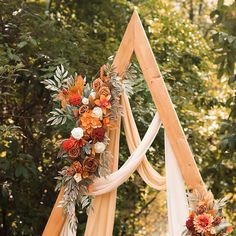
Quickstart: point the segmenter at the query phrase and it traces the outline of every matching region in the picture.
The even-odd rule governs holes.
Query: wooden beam
[[[134,34],[134,50],[148,86],[154,102],[159,114],[176,157],[179,166],[184,179],[186,183],[190,189],[196,189],[200,191],[206,191],[204,183],[202,179],[199,171],[196,164],[192,153],[186,138],[183,131],[166,87],[150,45],[137,12],[135,11],[132,18],[135,29]]]
[[[59,202],[62,200],[64,191],[62,190],[61,190],[54,205],[54,206],[49,218],[44,230],[42,236],[56,236],[60,235],[60,233],[63,227],[65,221],[65,217],[63,217],[63,209],[58,207]]]

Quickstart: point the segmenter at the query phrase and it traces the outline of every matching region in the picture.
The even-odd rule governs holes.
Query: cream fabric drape
[[[159,129],[161,124],[157,114],[156,114],[145,135],[142,141],[128,159],[119,170],[116,171],[105,178],[100,178],[95,181],[93,185],[93,189],[91,193],[93,195],[99,195],[110,191],[118,187],[127,180],[130,176],[138,167],[142,160],[145,156],[144,156],[146,152],[151,145]],[[156,186],[157,189],[165,189],[165,180],[162,178],[158,179]],[[148,175],[147,178],[149,177]]]
[[[71,227],[69,227],[69,217],[67,217],[64,224],[60,234],[60,236],[76,236],[76,233],[71,230]]]
[[[166,135],[165,136],[165,165],[166,171],[167,193],[167,197],[168,219],[168,231],[170,236],[181,236],[184,229],[185,222],[188,216],[188,204],[185,189],[184,181],[182,175],[178,166],[177,161],[174,154],[170,144]]]
[[[122,102],[124,109],[124,115],[123,119],[124,121],[123,123],[126,136],[127,143],[131,154],[132,153],[133,153],[140,143],[141,141],[137,127],[134,119],[129,101],[127,96],[125,94],[122,98]],[[158,172],[154,170],[148,161],[145,155],[144,155],[140,164],[137,169],[138,172],[142,178],[147,184],[155,189],[160,190],[166,189],[165,188],[165,177],[161,176]]]

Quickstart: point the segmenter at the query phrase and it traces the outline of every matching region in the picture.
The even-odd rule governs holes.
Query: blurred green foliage
[[[40,82],[46,78],[51,78],[57,65],[62,64],[72,73],[76,71],[85,75],[90,79],[117,49],[131,15],[134,6],[138,9],[142,21],[179,117],[205,181],[217,198],[235,192],[235,177],[233,172],[235,165],[235,97],[225,81],[229,81],[230,86],[235,86],[235,26],[235,4],[226,7],[220,0],[216,10],[211,13],[213,23],[209,34],[204,38],[206,27],[203,23],[205,16],[198,15],[199,25],[186,15],[189,10],[188,5],[182,10],[177,8],[174,1],[149,0],[135,1],[113,0],[92,0],[88,1],[62,0],[43,1],[3,0],[0,5],[0,112],[0,235],[41,235],[57,195],[54,191],[55,183],[54,178],[61,167],[60,160],[56,160],[58,139],[68,136],[69,130],[65,127],[60,130],[46,126],[47,115],[52,107],[50,95]],[[150,235],[148,234],[139,234],[140,226],[136,221],[148,212],[146,207],[150,199],[146,196],[156,197],[155,193],[144,184],[138,175],[134,174],[128,182],[119,188],[114,235]],[[156,110],[141,74],[134,88],[135,93],[131,100],[133,111],[141,136],[143,136]],[[163,128],[148,153],[148,158],[156,169],[162,173],[164,168]],[[121,140],[120,165],[126,160],[128,153],[123,130]],[[80,211],[80,221],[78,235],[82,235],[86,221],[86,214]],[[230,219],[235,219],[232,199],[227,209]],[[220,66],[215,68],[213,60]]]
[[[228,83],[235,92],[236,86],[236,76],[235,72],[236,66],[236,8],[236,1],[230,5],[224,5],[223,2],[225,1],[219,1],[218,5],[216,10],[212,11],[210,16],[214,23],[214,30],[212,36],[214,46],[214,50],[216,54],[215,62],[219,67],[217,75],[219,79],[223,77],[227,79]],[[236,148],[236,98],[235,94],[226,101],[225,106],[230,108],[230,113],[227,119],[223,122],[221,132],[223,134],[223,138],[221,143],[221,147],[225,154],[231,157],[235,154]]]

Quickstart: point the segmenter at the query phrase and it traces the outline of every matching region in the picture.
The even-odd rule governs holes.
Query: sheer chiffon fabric
[[[185,222],[188,216],[188,205],[185,188],[184,181],[182,176],[174,154],[168,139],[165,134],[165,167],[166,171],[167,193],[167,198],[168,220],[168,232],[170,236],[181,236],[184,230]]]

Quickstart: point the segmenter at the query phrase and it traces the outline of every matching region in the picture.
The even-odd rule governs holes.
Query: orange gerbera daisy
[[[194,224],[195,230],[199,233],[204,233],[211,232],[213,221],[213,216],[209,214],[205,213],[204,214],[198,215],[194,220]]]
[[[100,106],[104,114],[106,114],[106,109],[107,109],[111,108],[111,104],[109,100],[111,96],[110,95],[106,97],[103,95],[102,96],[101,94],[100,99],[95,100],[95,104],[99,106],[99,108]]]
[[[83,113],[81,116],[80,120],[81,122],[81,126],[88,132],[86,133],[91,133],[93,129],[97,128],[102,127],[102,124],[100,120],[99,119],[99,118],[92,116],[91,111],[90,111]]]

